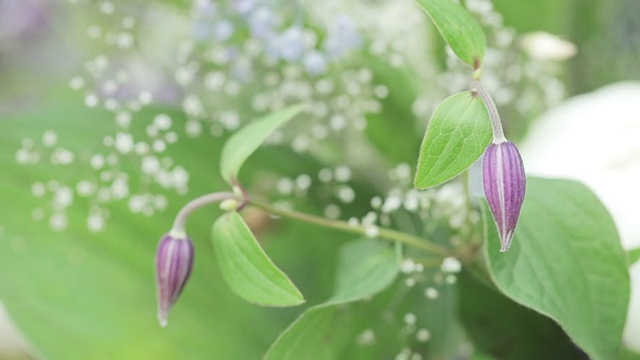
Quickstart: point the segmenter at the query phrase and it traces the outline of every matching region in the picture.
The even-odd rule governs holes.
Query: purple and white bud
[[[510,247],[525,195],[526,179],[523,162],[519,151],[512,142],[505,141],[498,143],[491,143],[487,148],[484,154],[483,171],[483,184],[485,196],[498,229],[501,243],[501,252],[506,252]]]
[[[191,240],[186,235],[182,236],[170,233],[162,238],[158,246],[156,256],[156,277],[158,304],[158,319],[162,328],[167,325],[169,311],[181,293],[191,273],[194,259],[194,248]]]

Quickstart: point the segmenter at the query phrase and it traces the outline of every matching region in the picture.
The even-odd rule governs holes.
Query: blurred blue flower
[[[253,11],[249,14],[248,21],[251,32],[253,36],[260,38],[264,38],[273,32],[273,30],[279,23],[279,19],[277,15],[270,9],[266,7],[259,7]]]
[[[311,51],[305,55],[303,62],[306,71],[311,75],[316,76],[321,75],[325,73],[327,69],[327,61],[326,56],[322,53],[318,51]]]
[[[298,26],[293,26],[288,28],[277,37],[276,41],[277,51],[280,58],[288,62],[295,62],[301,59],[304,51],[304,45],[303,41],[302,28]]]
[[[245,15],[254,10],[257,4],[257,0],[232,0],[232,5],[235,10],[242,15]]]
[[[354,22],[347,14],[338,14],[328,30],[328,34],[324,44],[325,51],[333,58],[338,59],[344,57],[349,51],[354,50],[362,46],[362,38],[357,30]]]
[[[216,16],[217,8],[216,4],[210,0],[197,0],[194,2],[194,6],[193,10],[196,17],[204,19],[211,19]]]
[[[233,35],[235,30],[233,24],[230,22],[225,20],[221,20],[215,24],[214,32],[217,39],[221,41],[225,41],[232,37]]]
[[[195,39],[199,40],[203,40],[207,39],[212,35],[213,31],[213,24],[208,21],[200,20],[196,22],[195,22],[192,29]]]

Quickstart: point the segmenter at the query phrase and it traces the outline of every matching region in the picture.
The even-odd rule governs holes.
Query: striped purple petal
[[[497,144],[493,143],[488,146],[484,154],[483,173],[483,183],[485,195],[492,214],[498,229],[501,243],[501,252],[506,252],[510,247],[525,195],[526,179],[523,162],[518,150],[512,142],[507,141]]]
[[[168,317],[168,313],[182,291],[191,274],[194,258],[194,249],[192,241],[187,237],[183,238],[175,237],[170,234],[166,234],[161,240],[157,248],[156,261],[156,279],[158,303],[158,319],[162,327],[167,325]]]

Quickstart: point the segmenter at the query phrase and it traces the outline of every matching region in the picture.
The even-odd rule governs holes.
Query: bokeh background
[[[313,100],[313,113],[276,134],[247,164],[240,178],[254,194],[309,212],[347,220],[390,222],[406,230],[416,226],[407,201],[418,150],[430,113],[443,98],[468,86],[469,70],[453,57],[420,9],[411,0],[309,1],[230,0],[225,1],[176,1],[0,0],[0,303],[0,359],[50,358],[55,359],[258,359],[274,339],[303,309],[267,309],[247,304],[230,292],[217,270],[209,237],[211,223],[220,212],[216,207],[198,211],[188,223],[197,249],[194,275],[171,316],[169,328],[161,329],[156,323],[153,260],[157,240],[168,230],[180,206],[200,194],[227,189],[217,173],[219,150],[225,138],[246,121],[289,103]],[[613,213],[626,248],[640,247],[640,225],[635,208],[640,201],[640,66],[640,1],[589,0],[518,2],[506,0],[461,0],[487,31],[489,45],[483,79],[496,98],[509,137],[520,144],[529,173],[580,179],[593,188]],[[453,286],[407,285],[408,273],[365,309],[390,312],[393,326],[381,326],[372,319],[362,320],[352,346],[372,349],[364,358],[396,358],[409,346],[426,358],[452,358],[453,354],[475,354],[456,315],[483,292],[477,288],[461,300]],[[269,254],[300,288],[310,305],[322,302],[330,295],[339,248],[350,236],[289,221],[277,221],[256,210],[244,214]],[[640,352],[640,266],[631,267],[635,290],[625,336],[626,346]],[[444,230],[455,212],[455,183],[433,197],[442,211],[431,213]],[[437,290],[435,297],[423,296],[425,288]]]

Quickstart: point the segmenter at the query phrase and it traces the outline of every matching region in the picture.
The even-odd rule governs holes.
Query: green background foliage
[[[1,79],[5,87],[15,87],[15,93],[7,92],[6,103],[27,94],[38,97],[35,103],[15,101],[9,111],[0,108],[0,227],[0,298],[33,349],[34,357],[57,359],[177,359],[181,358],[260,359],[271,347],[271,358],[287,358],[280,352],[299,351],[324,345],[317,355],[321,359],[335,358],[337,354],[349,359],[392,358],[409,346],[427,359],[448,359],[466,355],[472,359],[585,358],[575,343],[594,359],[638,359],[625,349],[617,353],[629,293],[625,261],[612,220],[597,198],[584,186],[573,182],[531,179],[526,202],[511,251],[500,255],[493,222],[486,219],[488,274],[471,266],[458,275],[456,284],[438,284],[438,298],[426,299],[423,288],[406,286],[407,275],[398,275],[398,249],[372,240],[356,240],[350,235],[285,219],[275,220],[250,207],[243,213],[260,246],[299,289],[307,303],[295,308],[264,308],[248,303],[232,292],[223,277],[210,239],[212,223],[223,214],[215,206],[197,211],[189,220],[189,233],[197,246],[193,275],[172,312],[169,327],[162,330],[156,321],[153,259],[158,239],[168,230],[180,205],[201,194],[230,189],[225,181],[237,174],[241,161],[232,166],[219,165],[224,140],[206,136],[174,144],[170,154],[192,175],[187,195],[166,194],[170,208],[151,217],[130,213],[125,200],[110,205],[109,227],[97,234],[86,229],[86,214],[93,204],[79,196],[67,211],[69,228],[63,232],[53,232],[45,221],[36,222],[32,216],[34,208],[44,206],[30,191],[34,180],[75,186],[79,177],[98,176],[95,171],[79,165],[100,149],[104,134],[115,131],[111,113],[84,107],[82,97],[62,89],[75,69],[57,78],[42,78],[40,73],[6,67]],[[503,15],[506,23],[521,32],[543,30],[566,36],[580,47],[578,56],[558,68],[572,95],[617,79],[637,77],[637,64],[630,61],[636,48],[610,40],[632,21],[618,15],[630,0],[608,5],[602,0],[560,2],[544,0],[532,5],[505,0],[495,0],[494,5]],[[375,81],[386,84],[390,91],[381,112],[369,115],[366,136],[377,152],[376,167],[357,174],[351,184],[358,195],[355,202],[345,207],[343,217],[360,216],[370,209],[369,199],[387,190],[375,175],[400,162],[415,164],[420,148],[419,120],[410,109],[418,93],[433,84],[424,84],[408,69],[390,66],[371,55],[358,59],[373,70]],[[259,149],[247,161],[238,177],[249,190],[265,197],[264,175],[294,177],[301,173],[316,174],[345,150],[339,147],[329,148],[330,156],[299,155],[286,146],[271,146]],[[445,1],[419,0],[458,56],[468,64],[485,53],[485,37],[460,7]],[[460,173],[479,157],[489,138],[488,121],[474,123],[474,128],[445,143],[454,145],[439,154],[453,159],[464,153],[464,160],[422,164],[425,187],[436,185]],[[75,153],[78,161],[70,165],[17,165],[14,158],[23,138],[40,139],[46,130],[54,130],[63,144]],[[188,119],[179,108],[154,106],[134,115],[132,134],[141,136],[156,113],[168,113],[181,130]],[[390,224],[422,234],[431,228],[436,241],[447,244],[452,235],[437,226],[401,216]],[[304,202],[295,206],[300,210],[320,215],[328,198],[315,183]],[[624,50],[625,60],[603,71],[603,57]],[[377,338],[372,346],[359,346],[356,338],[366,330],[373,330]],[[123,157],[118,166],[130,174],[139,171],[134,158]],[[187,13],[188,1],[164,1],[172,11]],[[415,331],[422,328],[430,330],[429,342],[417,341]],[[416,315],[415,329],[411,330],[402,318],[409,313]],[[437,266],[420,273],[422,279],[436,279]],[[470,100],[475,115],[486,116],[478,101]],[[426,61],[435,61],[443,47],[432,47],[437,54],[423,54]],[[466,24],[462,28],[442,21],[452,17]],[[445,128],[433,117],[429,131]],[[470,353],[461,353],[462,344],[475,346]],[[296,346],[288,342],[295,334],[302,341]],[[465,117],[449,116],[448,126]],[[469,100],[466,92],[452,98]],[[238,108],[247,105],[243,99],[236,99]],[[251,148],[246,144],[236,145],[242,151]]]

